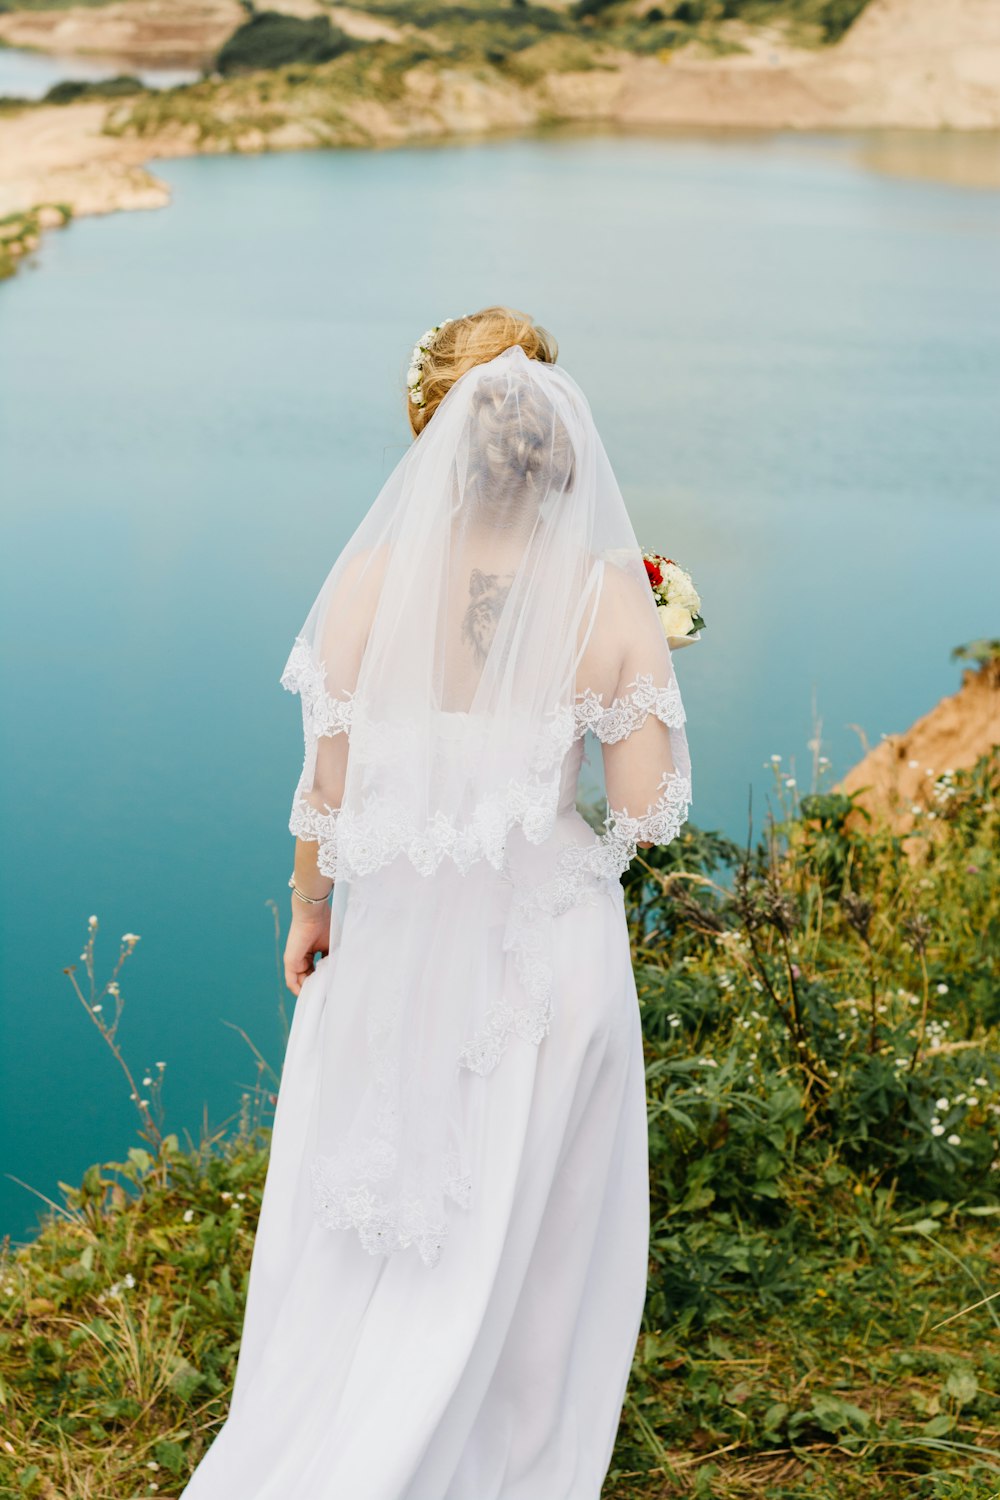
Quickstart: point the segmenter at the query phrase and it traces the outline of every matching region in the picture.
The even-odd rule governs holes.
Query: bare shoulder
[[[604,579],[601,597],[606,600],[610,609],[626,613],[640,610],[645,604],[648,585],[614,561],[607,560],[604,566]]]
[[[648,584],[614,562],[606,562],[600,602],[595,623],[595,632],[604,638],[605,648],[621,657],[626,653],[629,644],[648,627],[650,615]]]
[[[389,563],[390,549],[387,543],[381,543],[377,546],[361,549],[346,561],[340,576],[340,582],[345,589],[359,588],[377,593],[381,588]]]
[[[587,635],[578,673],[578,690],[589,689],[610,701],[620,677],[632,631],[629,621],[634,619],[642,596],[636,585],[636,580],[617,564],[606,559],[597,606]]]

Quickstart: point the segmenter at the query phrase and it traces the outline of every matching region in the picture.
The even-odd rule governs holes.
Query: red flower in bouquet
[[[668,641],[675,647],[695,639],[705,623],[701,613],[701,601],[690,575],[673,559],[659,554],[643,553],[643,559],[648,579],[654,595],[661,624]]]

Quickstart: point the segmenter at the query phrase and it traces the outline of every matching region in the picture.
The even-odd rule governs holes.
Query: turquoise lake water
[[[281,1039],[269,897],[285,905],[292,847],[285,821],[301,755],[299,706],[277,686],[286,652],[327,569],[407,442],[401,392],[410,343],[428,324],[499,299],[530,310],[558,334],[563,362],[588,393],[643,543],[684,560],[702,589],[709,631],[677,660],[691,724],[697,822],[743,834],[750,782],[762,808],[770,753],[794,759],[804,781],[814,699],[836,770],[858,758],[857,724],[872,738],[906,726],[959,682],[950,647],[1000,628],[996,566],[1000,550],[1000,195],[873,174],[849,138],[661,139],[564,137],[438,148],[190,160],[161,167],[175,197],[168,210],[81,221],[46,238],[38,265],[0,287],[0,488],[3,498],[3,993],[0,1168],[47,1193],[97,1159],[120,1158],[135,1135],[127,1095],[61,971],[79,955],[89,913],[99,914],[105,969],[127,929],[143,938],[125,974],[124,1046],[138,1067],[166,1060],[168,1126],[195,1132],[230,1115],[253,1071],[236,1022],[277,1062]],[[0,1226],[21,1235],[35,1217],[31,1195],[2,1178]]]
[[[140,78],[148,87],[156,89],[167,88],[196,80],[200,76],[197,70],[183,67],[135,67],[126,59],[87,54],[46,53],[29,49],[0,46],[0,98],[40,99],[56,84],[64,81],[95,82],[126,74]]]

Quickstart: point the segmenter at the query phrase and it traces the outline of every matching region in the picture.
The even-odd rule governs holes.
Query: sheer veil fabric
[[[511,1047],[537,1047],[550,1031],[555,1007],[573,1002],[558,981],[556,924],[562,914],[612,892],[640,841],[668,843],[685,820],[691,793],[682,704],[636,539],[584,395],[563,369],[529,359],[517,345],[460,377],[397,467],[326,580],[289,657],[281,682],[301,697],[306,753],[289,823],[294,834],[317,842],[320,868],[335,879],[327,1009],[317,1045],[317,1092],[306,1137],[312,1213],[327,1229],[351,1231],[372,1254],[415,1254],[429,1267],[445,1256],[455,1215],[476,1212],[476,1133],[482,1129],[481,1081],[502,1070]],[[573,811],[581,741],[589,729],[602,744],[608,809],[604,830],[596,833]]]

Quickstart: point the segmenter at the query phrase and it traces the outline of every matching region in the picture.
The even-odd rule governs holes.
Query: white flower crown
[[[427,330],[416,343],[411,354],[407,377],[407,385],[410,403],[419,408],[424,407],[425,403],[422,387],[424,358],[428,353],[435,335],[445,326],[455,320],[447,317],[440,323]]]

